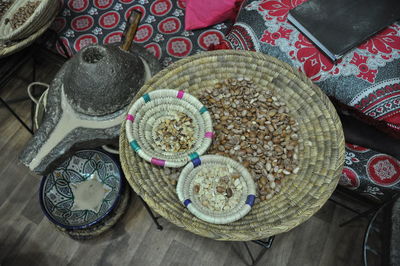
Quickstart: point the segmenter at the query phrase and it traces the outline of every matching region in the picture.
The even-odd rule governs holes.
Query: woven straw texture
[[[5,14],[2,18],[0,22],[0,41],[7,41],[20,40],[26,38],[40,30],[42,28],[54,17],[53,14],[57,13],[60,5],[60,1],[50,0],[34,0],[40,2],[39,6],[35,10],[33,14],[28,18],[26,22],[19,27],[14,30],[11,27],[11,23],[5,23],[6,19],[11,19],[16,12],[17,12],[19,8],[25,6],[28,2],[33,0],[18,0],[13,3],[9,10]]]
[[[238,220],[247,214],[250,210],[254,201],[248,203],[247,201],[249,196],[254,199],[256,193],[255,188],[255,184],[249,171],[239,163],[227,157],[216,155],[207,155],[199,157],[198,160],[202,162],[199,164],[190,163],[185,166],[181,172],[176,189],[179,200],[183,203],[187,200],[190,200],[190,203],[187,207],[194,215],[202,220],[212,223],[219,224],[226,224]],[[196,178],[197,172],[205,170],[209,172],[219,167],[228,167],[241,174],[240,181],[243,187],[243,190],[241,194],[237,193],[233,193],[233,196],[230,200],[239,195],[239,201],[232,208],[228,210],[214,211],[204,207],[195,195],[193,191],[193,187],[196,183],[192,181]]]
[[[48,21],[46,25],[45,25],[40,29],[38,31],[31,35],[27,38],[17,42],[15,42],[7,46],[2,46],[0,41],[0,58],[5,57],[17,52],[30,45],[36,40],[50,27],[53,22],[53,20],[56,16],[57,12],[54,12],[52,19]]]
[[[133,147],[140,157],[151,163],[167,167],[184,167],[190,159],[190,154],[196,152],[201,156],[211,144],[211,137],[206,137],[206,133],[213,134],[212,129],[212,123],[210,115],[208,111],[201,113],[200,111],[204,106],[197,99],[191,95],[182,91],[164,89],[149,93],[141,98],[129,109],[127,117],[126,132],[129,143],[136,142]],[[193,146],[189,149],[181,151],[167,151],[154,144],[156,136],[155,132],[159,124],[167,119],[174,119],[174,112],[184,114],[193,119],[192,126],[194,130],[194,136]],[[154,163],[153,159],[157,159],[160,164]]]
[[[299,161],[300,171],[295,175],[288,177],[282,188],[281,192],[270,200],[256,203],[248,214],[238,221],[223,225],[212,224],[202,221],[191,214],[179,200],[174,187],[168,184],[168,177],[163,169],[152,165],[139,158],[129,146],[125,133],[125,122],[122,126],[120,138],[120,157],[124,173],[131,186],[153,209],[165,218],[180,227],[199,235],[219,240],[244,241],[266,238],[292,229],[308,219],[322,207],[336,188],[344,162],[344,137],[339,117],[326,95],[305,76],[285,63],[261,53],[229,50],[203,53],[182,60],[161,71],[144,85],[136,96],[134,101],[143,94],[156,89],[166,88],[173,89],[183,89],[197,97],[200,92],[227,78],[249,77],[260,88],[274,88],[286,103],[292,116],[299,124],[299,137],[303,140],[299,145]]]

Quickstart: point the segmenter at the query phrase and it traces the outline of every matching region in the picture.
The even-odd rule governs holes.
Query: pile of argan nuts
[[[154,128],[153,134],[155,137],[154,141],[157,146],[163,150],[169,152],[182,152],[191,149],[195,142],[194,129],[193,122],[192,118],[185,114],[181,112],[177,112],[172,115],[174,116],[164,120]]]
[[[12,30],[13,29],[14,30],[18,28],[24,24],[32,15],[37,7],[39,6],[40,2],[41,1],[28,1],[27,4],[21,7],[15,12],[10,20]]]
[[[281,191],[281,187],[285,177],[299,171],[298,164],[298,146],[299,140],[297,123],[290,115],[285,103],[281,101],[272,89],[260,89],[249,78],[227,79],[223,82],[215,84],[214,89],[205,89],[198,98],[210,111],[216,136],[208,153],[226,156],[238,161],[250,171],[258,188],[258,198],[262,201],[270,199]]]
[[[9,8],[10,7],[12,3],[11,4],[11,0],[0,0],[0,20],[2,17]]]
[[[241,174],[228,166],[221,166],[217,165],[212,168],[204,168],[198,171],[192,182],[194,183],[193,190],[194,195],[201,205],[213,211],[228,211],[236,207],[238,203],[242,200],[243,190],[242,180],[240,180]]]

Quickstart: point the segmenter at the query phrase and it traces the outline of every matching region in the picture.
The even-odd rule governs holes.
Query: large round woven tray
[[[288,65],[274,58],[260,53],[239,51],[214,51],[200,54],[181,60],[160,72],[145,84],[136,96],[136,99],[149,91],[162,88],[184,88],[194,96],[199,97],[199,93],[207,88],[213,87],[215,83],[228,78],[249,77],[260,88],[273,88],[290,109],[290,113],[299,125],[299,136],[304,141],[299,144],[299,161],[300,171],[286,180],[280,194],[274,196],[271,200],[256,203],[248,214],[238,221],[223,225],[211,224],[194,217],[179,201],[174,187],[168,184],[168,176],[163,169],[149,164],[136,155],[130,147],[125,134],[125,125],[121,127],[120,144],[120,157],[125,175],[131,186],[152,208],[162,216],[178,226],[199,235],[219,240],[244,241],[266,238],[292,229],[308,219],[320,209],[331,195],[337,185],[344,161],[344,139],[341,124],[337,114],[329,100],[318,87],[313,84],[307,77]]]

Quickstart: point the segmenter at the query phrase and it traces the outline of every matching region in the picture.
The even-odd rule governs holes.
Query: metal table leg
[[[36,60],[34,54],[32,57],[32,82],[35,82],[36,80]],[[31,102],[31,127],[33,132],[34,126],[34,122],[35,106],[34,102]],[[32,86],[32,95],[35,95],[35,86]]]
[[[142,202],[147,211],[151,217],[153,221],[156,225],[158,230],[163,230],[163,227],[159,224],[158,219],[162,217],[158,216],[156,217],[150,208],[147,204],[142,198],[143,197],[138,196]]]
[[[342,227],[358,219],[359,218],[369,218],[371,214],[373,214],[381,208],[383,207],[381,206],[385,206],[394,202],[400,197],[400,193],[399,193],[395,195],[389,200],[388,200],[382,204],[382,205],[371,208],[364,212],[360,213],[354,217],[349,220],[345,222],[340,224],[339,227]]]
[[[250,242],[252,242],[261,246],[262,246],[263,250],[258,254],[256,258],[254,258],[254,257],[247,243],[248,242],[243,242],[243,243],[250,258],[252,263],[251,262],[251,266],[255,266],[262,258],[265,254],[267,250],[271,247],[275,236],[271,236],[265,240],[254,240]]]
[[[2,73],[2,75],[0,79],[0,88],[6,85],[16,72],[27,62],[32,58],[34,53],[34,49],[26,52],[22,52],[21,57],[19,60],[14,62],[12,66]],[[27,129],[29,133],[33,134],[33,133],[32,129],[27,126],[27,125],[6,102],[2,97],[0,97],[0,101],[8,110],[21,124],[21,125]]]
[[[28,127],[25,123],[14,111],[3,99],[3,98],[0,97],[0,101],[10,112],[21,124],[23,126],[28,130],[28,132],[32,134],[33,136],[33,132],[32,129]]]

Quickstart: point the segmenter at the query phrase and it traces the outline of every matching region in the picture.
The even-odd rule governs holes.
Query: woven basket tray
[[[250,211],[252,206],[253,206],[256,192],[255,189],[255,184],[249,172],[239,163],[227,157],[216,155],[206,155],[195,159],[184,167],[180,175],[177,186],[177,193],[180,200],[195,216],[207,222],[218,224],[224,224],[236,221],[243,217]],[[231,209],[227,211],[213,211],[203,206],[199,201],[193,192],[195,183],[192,181],[196,178],[196,174],[200,171],[205,171],[210,172],[218,167],[228,167],[241,175],[239,181],[243,187],[243,193],[231,196],[240,198],[239,202]],[[215,176],[213,172],[213,180],[215,180]]]
[[[126,133],[132,149],[136,151],[138,155],[150,163],[161,166],[170,167],[183,167],[193,156],[197,157],[205,152],[211,143],[211,139],[214,134],[212,131],[212,121],[209,113],[202,103],[191,95],[182,91],[164,89],[152,92],[143,96],[132,105],[128,112],[126,126]],[[192,147],[185,151],[180,152],[166,151],[154,144],[155,136],[153,134],[158,124],[166,119],[172,119],[175,112],[184,114],[193,119],[192,125],[195,139]]]
[[[20,40],[26,38],[38,31],[48,23],[53,18],[53,14],[57,13],[60,5],[60,1],[56,0],[16,0],[12,5],[2,17],[0,21],[0,41],[9,41]],[[12,29],[11,23],[6,23],[7,20],[11,19],[21,6],[22,7],[28,3],[28,1],[39,1],[40,3],[33,13],[21,26],[16,29]]]
[[[27,38],[19,41],[11,42],[11,44],[4,46],[3,45],[0,40],[0,58],[8,56],[13,54],[32,44],[34,42],[43,34],[46,32],[46,31],[51,25],[57,13],[58,12],[54,12],[52,17],[44,26],[34,33]]]
[[[210,224],[195,217],[181,204],[175,192],[175,187],[169,185],[165,170],[147,163],[136,155],[130,147],[125,134],[125,125],[122,126],[120,138],[120,157],[125,175],[133,189],[159,214],[178,226],[199,235],[220,240],[244,241],[264,238],[290,230],[308,219],[323,206],[337,185],[344,161],[344,139],[340,120],[334,108],[325,94],[305,76],[285,63],[260,53],[239,51],[215,51],[192,56],[177,62],[159,73],[146,83],[139,92],[134,100],[152,90],[163,88],[186,88],[186,91],[197,97],[200,92],[227,78],[248,77],[260,88],[273,88],[286,103],[292,117],[299,123],[299,135],[303,142],[299,144],[299,163],[300,171],[286,180],[280,194],[274,196],[271,200],[256,203],[248,214],[238,221],[224,225]]]

